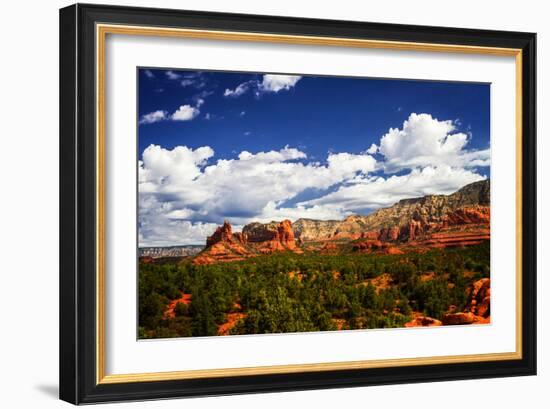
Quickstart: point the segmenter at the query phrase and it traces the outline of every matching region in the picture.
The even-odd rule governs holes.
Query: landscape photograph
[[[227,72],[144,67],[138,69],[138,136],[137,171],[138,339],[247,335],[402,328],[412,330],[458,325],[486,325],[491,323],[490,218],[491,209],[490,126],[490,83],[476,83],[270,73]]]

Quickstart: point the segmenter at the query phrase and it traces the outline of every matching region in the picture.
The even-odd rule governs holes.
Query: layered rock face
[[[229,222],[225,221],[223,225],[217,228],[213,234],[207,238],[205,250],[200,253],[193,261],[197,264],[211,264],[217,262],[227,262],[240,260],[262,254],[268,254],[279,251],[291,251],[300,252],[296,245],[294,234],[292,228],[292,223],[288,220],[284,220],[279,223],[274,222],[266,224],[254,223],[245,226],[242,232],[232,233],[232,227]]]
[[[290,220],[284,220],[279,223],[273,222],[265,224],[257,223],[252,223],[244,226],[242,234],[246,237],[247,242],[251,244],[254,243],[259,245],[267,252],[289,250],[295,250],[296,248],[295,236],[292,228],[292,224]]]
[[[233,233],[231,225],[226,220],[206,241],[206,248],[196,257],[195,262],[202,263],[239,260],[261,254],[268,254],[279,251],[287,251],[300,252],[304,249],[333,253],[338,252],[340,246],[350,243],[352,250],[360,252],[382,252],[388,254],[400,254],[412,248],[435,248],[474,245],[490,239],[490,182],[486,180],[469,184],[451,195],[431,195],[420,198],[404,199],[390,207],[378,210],[367,216],[351,215],[340,221],[331,220],[325,221],[306,219],[299,219],[293,224],[290,220],[276,221],[265,223],[251,223],[243,227],[242,233]]]
[[[250,253],[246,246],[246,237],[241,233],[232,233],[232,227],[229,222],[225,221],[223,225],[218,227],[214,233],[206,239],[206,248],[194,259],[194,263],[199,264],[212,264],[216,262],[227,262],[241,260],[250,256]]]
[[[360,243],[364,242],[367,248],[376,247],[378,242],[382,242],[381,248],[390,243],[399,244],[421,245],[427,247],[448,247],[474,245],[490,239],[490,207],[477,206],[465,207],[450,211],[440,218],[430,220],[426,218],[412,219],[403,225],[366,232],[361,234],[359,242],[356,247],[361,248]]]
[[[490,224],[490,208],[487,206],[481,206],[477,205],[475,206],[465,207],[459,208],[453,211],[446,214],[442,219],[442,224],[446,226],[460,225],[469,224],[473,224],[477,223],[482,224]]]
[[[419,222],[423,225],[442,222],[446,215],[462,208],[479,207],[486,207],[490,206],[490,184],[489,180],[484,180],[467,185],[460,189],[456,192],[449,195],[430,195],[419,198],[405,199],[388,208],[381,209],[365,217],[370,229],[377,229],[381,228],[406,225],[411,219]]]
[[[353,220],[362,217],[361,223],[367,231],[361,233],[359,243],[355,245],[358,250],[377,248],[378,241],[382,243],[381,249],[388,244],[403,245],[407,244],[416,246],[431,247],[448,247],[474,245],[490,239],[490,181],[481,181],[466,186],[451,195],[434,195],[416,199],[405,199],[390,208],[381,209],[368,216],[357,216]]]
[[[292,225],[295,238],[301,242],[312,241],[320,241],[330,239],[334,234],[338,226],[342,223],[341,221],[331,220],[326,221],[300,218]]]
[[[363,237],[367,234],[376,235],[376,239],[384,241],[399,241],[414,240],[420,237],[426,232],[438,228],[468,224],[479,223],[488,224],[490,215],[490,180],[484,180],[467,185],[450,195],[430,195],[419,198],[404,199],[390,207],[378,210],[366,216],[356,215],[351,215],[342,221],[319,221],[307,219],[300,219],[295,222],[293,227],[296,238],[303,242],[342,239],[355,239]]]
[[[206,244],[207,248],[219,242],[233,243],[234,240],[232,230],[232,226],[228,221],[224,221],[223,225],[218,227],[214,233],[211,236],[207,237]]]

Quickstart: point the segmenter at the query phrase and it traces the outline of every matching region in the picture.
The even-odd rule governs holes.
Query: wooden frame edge
[[[387,368],[407,366],[420,366],[454,363],[484,362],[521,359],[521,353],[516,352],[504,353],[448,356],[421,358],[407,358],[361,361],[350,361],[313,364],[282,365],[272,366],[250,367],[219,369],[160,372],[105,375],[98,384],[112,384],[134,382],[146,382],[172,380],[201,379],[216,377],[251,376],[258,375],[332,371],[354,369]]]
[[[97,333],[96,356],[96,381],[97,385],[110,384],[170,380],[201,379],[219,377],[330,371],[336,370],[378,368],[451,363],[480,362],[511,360],[521,360],[523,356],[522,323],[522,234],[522,87],[522,50],[515,48],[489,47],[430,43],[354,39],[329,37],[252,33],[212,30],[184,29],[97,23],[96,28],[96,53],[97,153],[96,173],[97,186],[97,272],[96,329]],[[104,203],[105,166],[104,159],[105,142],[104,59],[106,34],[137,35],[148,35],[185,38],[198,38],[214,40],[243,41],[311,45],[340,46],[349,47],[417,51],[463,53],[508,56],[515,56],[516,75],[516,265],[516,351],[507,353],[449,356],[324,363],[201,370],[105,375],[105,274],[103,249],[105,245],[104,220],[105,216]]]

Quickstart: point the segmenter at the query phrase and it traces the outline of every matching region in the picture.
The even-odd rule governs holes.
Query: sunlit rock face
[[[386,254],[401,254],[412,250],[419,251],[423,249],[467,246],[479,244],[490,239],[490,182],[486,180],[470,184],[449,195],[431,195],[418,198],[404,199],[387,208],[380,209],[368,215],[351,215],[340,221],[332,220],[327,221],[308,219],[299,219],[293,223],[289,220],[273,221],[266,223],[253,222],[244,226],[241,232],[233,232],[231,224],[227,221],[206,239],[206,247],[195,259],[195,263],[213,263],[219,261],[233,261],[264,254],[287,251],[300,252],[306,250],[336,253],[345,251],[368,252],[378,252]]]

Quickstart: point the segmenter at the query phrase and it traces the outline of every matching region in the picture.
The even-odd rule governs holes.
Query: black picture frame
[[[536,34],[528,33],[310,19],[222,13],[78,4],[60,9],[60,364],[60,399],[76,404],[117,401],[317,389],[527,375],[536,375],[536,90]],[[491,47],[514,48],[522,51],[522,273],[522,344],[521,359],[496,361],[407,366],[212,378],[102,384],[97,382],[96,228],[96,74],[95,70],[96,46],[95,23],[104,23],[292,35]]]

